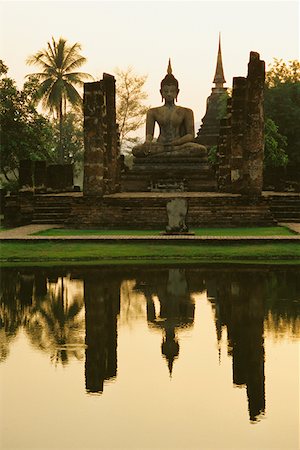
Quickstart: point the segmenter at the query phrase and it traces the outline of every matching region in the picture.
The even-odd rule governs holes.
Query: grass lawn
[[[275,227],[231,228],[203,228],[191,229],[190,231],[194,232],[196,236],[287,236],[297,234],[285,227],[273,226]],[[79,236],[84,235],[97,235],[101,236],[114,235],[131,235],[144,236],[146,235],[151,236],[158,235],[163,230],[88,230],[74,229],[54,228],[34,233],[34,235],[45,236],[68,236],[75,235]]]
[[[164,263],[179,262],[183,263],[210,262],[250,262],[254,263],[275,261],[285,262],[289,261],[300,265],[300,246],[299,242],[291,243],[232,244],[226,245],[215,245],[204,243],[199,244],[194,242],[170,244],[158,243],[116,243],[54,242],[29,242],[5,242],[1,243],[0,261],[2,265],[11,265],[15,263],[42,262],[50,264],[57,262],[67,262],[112,263],[118,263],[134,261],[138,263]]]

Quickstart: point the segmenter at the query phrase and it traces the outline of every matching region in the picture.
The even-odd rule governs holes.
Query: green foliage
[[[218,112],[217,117],[220,121],[222,119],[226,116],[227,110],[227,101],[230,96],[231,98],[231,92],[227,91],[220,95],[220,96],[218,100]]]
[[[35,94],[37,89],[36,79],[31,78],[24,85],[23,90],[18,90],[14,80],[5,76],[0,79],[0,121],[1,125],[0,160],[0,171],[5,177],[7,181],[17,177],[17,170],[20,159],[35,159],[54,160],[55,157],[52,125],[49,120],[38,113],[35,106],[36,102]],[[1,74],[5,74],[4,70]]]
[[[83,161],[84,148],[83,129],[83,119],[82,114],[75,111],[71,111],[66,113],[62,123],[62,143],[64,154],[65,162],[71,164],[75,164],[75,170]],[[54,120],[54,137],[56,144],[56,152],[58,155],[59,151],[60,125],[59,120]]]
[[[300,61],[291,61],[287,64],[283,62],[275,59],[274,65],[269,70],[266,75],[265,106],[265,111],[266,117],[270,118],[278,127],[278,132],[287,138],[286,152],[288,156],[290,165],[300,164],[300,74]]]
[[[60,156],[60,162],[64,163],[63,140],[63,117],[66,113],[68,104],[81,108],[82,104],[82,99],[75,87],[82,87],[84,79],[92,78],[89,74],[81,72],[75,72],[74,70],[82,66],[87,60],[80,54],[81,47],[78,42],[70,46],[65,39],[61,38],[57,41],[52,37],[52,43],[47,42],[47,48],[39,51],[27,59],[27,63],[31,65],[35,65],[41,68],[42,72],[35,73],[34,75],[38,80],[40,84],[37,94],[38,99],[42,101],[43,106],[51,112],[55,112],[60,124],[60,142],[59,146]]]
[[[135,73],[132,67],[128,67],[125,71],[118,68],[115,70],[116,78],[117,113],[117,121],[119,125],[120,141],[121,148],[123,152],[133,144],[135,145],[139,142],[139,138],[131,135],[136,132],[145,121],[147,109],[149,108],[141,103],[149,97],[143,90],[147,77],[146,75],[139,75]]]
[[[265,122],[265,140],[264,163],[264,167],[285,167],[288,162],[288,156],[285,149],[287,145],[287,139],[278,132],[278,128],[271,118],[267,118]]]
[[[211,147],[210,147],[208,151],[208,161],[211,166],[215,166],[217,164],[218,160],[218,156],[217,154],[218,150],[218,146],[216,145]]]
[[[286,63],[282,59],[278,60],[275,57],[273,63],[269,65],[269,69],[266,73],[266,87],[270,88],[278,86],[283,83],[296,83],[300,82],[300,62],[297,60],[291,60]]]

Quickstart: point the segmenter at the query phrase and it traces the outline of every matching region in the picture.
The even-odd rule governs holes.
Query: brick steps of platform
[[[39,196],[35,198],[34,204],[34,208],[33,217],[32,223],[37,224],[63,224],[68,218],[70,214],[71,210],[71,200],[69,197],[49,196]]]
[[[284,222],[300,223],[300,194],[296,195],[284,196],[285,197],[273,195],[268,198],[271,213],[277,221]]]

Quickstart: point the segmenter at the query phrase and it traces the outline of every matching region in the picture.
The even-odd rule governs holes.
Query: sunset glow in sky
[[[28,56],[45,47],[52,36],[57,39],[61,36],[67,39],[69,43],[79,42],[82,46],[82,54],[89,60],[82,70],[88,72],[97,79],[101,78],[103,72],[113,73],[116,66],[123,69],[132,65],[138,74],[149,74],[145,88],[149,96],[148,104],[152,106],[160,105],[159,85],[166,72],[168,57],[172,59],[173,73],[179,81],[180,89],[178,104],[193,109],[196,122],[200,121],[205,112],[206,100],[211,91],[216,62],[219,32],[221,32],[224,73],[228,87],[232,87],[232,76],[246,76],[250,51],[257,51],[267,65],[273,61],[273,57],[286,60],[299,59],[299,1],[293,1],[146,1],[4,1],[0,1],[1,27],[1,58],[9,68],[8,75],[16,80],[20,88],[23,84],[25,75],[37,70],[24,62]]]

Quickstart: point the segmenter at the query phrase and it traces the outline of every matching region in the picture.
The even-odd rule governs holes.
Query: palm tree
[[[45,108],[49,109],[51,113],[55,112],[59,122],[60,135],[59,142],[59,150],[60,162],[64,163],[64,152],[62,144],[62,136],[63,118],[66,113],[66,107],[68,103],[75,107],[82,105],[82,98],[74,86],[83,86],[83,79],[92,79],[91,75],[81,72],[73,72],[74,69],[78,69],[86,62],[86,58],[80,54],[81,46],[78,42],[73,45],[68,45],[66,40],[60,37],[57,43],[52,36],[52,43],[48,42],[47,47],[28,57],[27,64],[31,65],[35,65],[41,68],[42,72],[27,75],[28,78],[34,76],[39,80],[40,84],[37,95]]]

